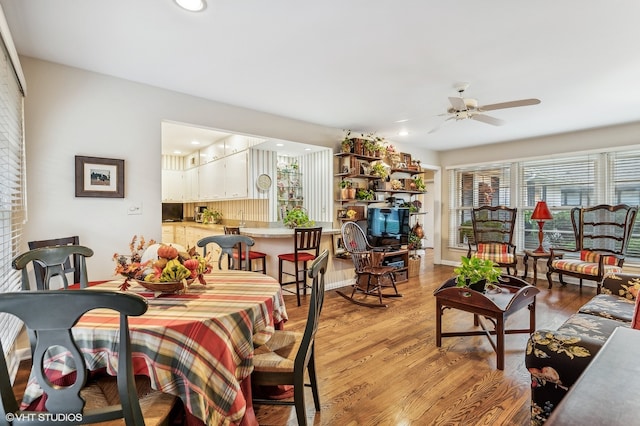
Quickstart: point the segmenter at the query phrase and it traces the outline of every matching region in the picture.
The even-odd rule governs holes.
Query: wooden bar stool
[[[249,267],[246,269],[255,272],[261,272],[266,275],[266,253],[250,250],[249,253]],[[232,254],[234,259],[239,259],[239,269],[243,269],[242,264],[246,259],[245,253],[242,249],[241,244],[239,244],[236,251]],[[225,234],[236,235],[240,234],[240,227],[231,227],[225,226],[224,229]],[[261,260],[262,269],[254,269],[254,260]]]
[[[297,304],[300,306],[300,284],[302,283],[303,292],[306,296],[307,282],[306,273],[308,269],[307,262],[315,259],[319,254],[320,243],[322,227],[316,227],[314,228],[294,228],[294,253],[278,254],[279,264],[279,281],[281,286],[292,284],[296,285]],[[293,273],[283,271],[283,262],[285,261],[293,263],[294,269]],[[287,275],[295,277],[293,281],[283,281],[283,275]],[[290,290],[283,288],[283,290],[294,293]]]

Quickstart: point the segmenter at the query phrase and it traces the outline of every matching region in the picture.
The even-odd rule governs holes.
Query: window
[[[25,174],[23,136],[23,95],[18,75],[22,76],[19,65],[10,59],[18,55],[9,55],[4,43],[0,43],[0,235],[0,292],[15,291],[20,290],[20,274],[12,269],[11,262],[21,249],[22,230],[26,215]],[[19,360],[14,353],[9,353],[22,326],[21,322],[12,316],[0,313],[0,338],[7,357],[9,373],[13,376],[17,370]],[[3,40],[10,40],[4,27],[0,18],[0,32]],[[17,64],[15,69],[13,63]]]
[[[553,214],[554,219],[545,223],[543,245],[573,249],[575,244],[569,210],[577,206],[591,206],[599,204],[619,204],[640,205],[640,150],[629,150],[582,154],[577,154],[538,160],[524,161],[517,163],[507,162],[490,166],[481,165],[450,170],[450,220],[449,239],[451,247],[463,247],[472,232],[469,210],[487,203],[518,208],[518,219],[514,240],[520,252],[526,249],[534,249],[538,246],[537,223],[529,219],[538,200],[545,200]],[[627,262],[640,263],[640,218],[636,218],[628,251]],[[510,199],[510,188],[517,196],[515,200]]]
[[[491,165],[480,168],[450,170],[450,182],[452,182],[450,198],[450,223],[449,240],[456,246],[466,246],[468,239],[472,238],[473,232],[471,220],[471,210],[476,207],[485,206],[510,205],[511,192],[511,169],[509,164],[503,165]]]

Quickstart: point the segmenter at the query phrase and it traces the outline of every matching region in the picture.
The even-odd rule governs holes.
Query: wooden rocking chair
[[[341,232],[345,248],[351,255],[354,265],[356,275],[350,296],[338,290],[337,293],[355,304],[371,307],[388,307],[383,301],[382,297],[402,297],[397,290],[393,267],[380,265],[385,255],[382,250],[377,250],[369,244],[362,228],[354,222],[348,222],[342,225]],[[366,300],[369,295],[377,297],[377,303],[373,303]],[[382,289],[386,287],[393,288],[394,293],[383,293]]]

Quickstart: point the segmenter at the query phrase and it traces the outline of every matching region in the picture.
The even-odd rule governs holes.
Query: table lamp
[[[539,244],[538,248],[533,251],[536,253],[545,253],[543,246],[542,248],[543,234],[543,230],[544,222],[548,220],[552,220],[553,217],[545,201],[538,201],[532,214],[531,219],[538,222],[539,229],[538,234]]]

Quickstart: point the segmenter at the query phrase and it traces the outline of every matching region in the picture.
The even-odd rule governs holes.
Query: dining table
[[[258,425],[252,405],[250,376],[253,370],[253,347],[264,344],[278,327],[287,320],[287,314],[279,282],[270,276],[253,272],[234,270],[219,270],[203,276],[205,284],[196,281],[180,293],[153,293],[135,282],[126,291],[142,295],[148,302],[148,311],[140,317],[129,317],[129,324],[135,373],[150,377],[152,388],[180,397],[184,405],[188,424],[223,425]],[[107,374],[116,375],[118,362],[115,341],[119,324],[118,313],[105,309],[98,309],[85,314],[74,327],[74,338],[92,371],[106,370]],[[46,369],[54,374],[49,377],[67,377],[74,369],[63,350],[51,352]],[[32,408],[43,392],[34,380],[29,380],[22,406]],[[124,279],[91,284],[85,291],[104,289],[118,290]]]

